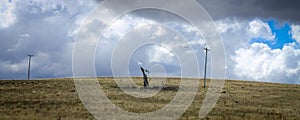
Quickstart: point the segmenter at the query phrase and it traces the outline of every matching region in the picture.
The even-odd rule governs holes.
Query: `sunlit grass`
[[[93,117],[85,108],[78,96],[72,79],[65,78],[63,79],[58,79],[36,80],[28,81],[24,80],[8,81],[4,80],[0,81],[0,119],[93,119]],[[300,85],[293,85],[257,82],[241,81],[233,81],[230,80],[226,81],[220,97],[216,105],[205,119],[296,119],[300,118],[300,91]],[[163,107],[171,101],[176,94],[178,89],[166,90],[162,90],[154,96],[149,98],[137,98],[126,94],[119,88],[112,78],[107,77],[105,78],[98,78],[101,87],[110,100],[119,107],[127,111],[141,113],[154,111]],[[198,114],[207,90],[201,86],[199,89],[197,95],[192,104],[180,119],[199,119]],[[181,79],[173,78],[168,78],[164,86],[178,88]],[[138,89],[142,89],[142,78],[133,78],[136,84],[140,86]],[[201,80],[201,85],[203,81]]]

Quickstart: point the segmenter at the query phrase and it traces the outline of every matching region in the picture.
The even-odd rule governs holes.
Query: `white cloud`
[[[26,71],[28,64],[28,60],[27,62],[24,58],[24,60],[18,63],[13,63],[9,61],[1,61],[0,64],[0,69],[1,67],[0,71],[8,71],[12,73],[20,72],[25,71]]]
[[[70,44],[66,45],[66,47],[67,48],[62,51],[61,50],[61,54],[38,51],[32,59],[32,73],[36,75],[34,76],[46,75],[50,74],[56,77],[58,76],[59,77],[64,76],[62,77],[68,76],[70,75],[72,71],[70,61],[71,61],[72,49],[73,45]],[[56,58],[59,58],[59,60],[56,60]],[[43,76],[41,77],[46,77],[44,76]]]
[[[14,12],[15,4],[10,2],[8,1],[10,0],[1,0],[0,3],[0,28],[6,28],[13,24],[15,22],[16,18],[16,16]]]
[[[234,32],[238,32],[236,31],[243,28],[241,28],[242,26],[241,22],[240,24],[236,19],[227,19],[229,18],[221,20],[220,21],[216,21],[217,30],[221,33],[226,33],[230,32],[228,33],[232,32],[230,33]]]
[[[7,52],[12,52],[17,50],[20,49],[20,48],[22,45],[23,44],[27,41],[29,40],[27,39],[30,35],[26,33],[23,33],[23,35],[22,33],[18,39],[18,42],[15,44],[10,47],[12,48],[7,49]]]
[[[36,0],[25,1],[21,0],[14,0],[13,4],[5,0],[0,2],[0,28],[10,28],[11,31],[5,31],[1,33],[1,50],[0,54],[7,57],[0,59],[0,77],[3,78],[9,76],[5,74],[14,74],[19,78],[23,78],[26,71],[28,60],[25,52],[34,51],[36,56],[33,59],[33,74],[41,76],[51,77],[62,76],[71,76],[72,43],[76,36],[82,23],[96,4],[95,0],[85,1],[77,0],[73,2],[57,0],[52,1]],[[260,19],[246,20],[226,18],[227,19],[220,19],[216,22],[217,28],[224,40],[228,63],[228,72],[229,79],[248,79],[292,83],[299,83],[300,76],[299,75],[299,50],[293,47],[293,44],[285,45],[282,50],[272,50],[267,45],[260,43],[249,45],[249,41],[253,38],[261,38],[269,40],[273,40],[275,36],[268,24]],[[177,54],[182,54],[183,58],[193,53],[190,48],[195,48],[198,54],[200,66],[203,64],[203,54],[201,45],[206,43],[194,27],[182,22],[174,22],[170,20],[160,20],[160,18],[150,19],[134,14],[129,14],[123,16],[115,21],[100,21],[96,19],[92,21],[87,20],[89,26],[87,32],[97,30],[103,26],[114,22],[105,32],[102,40],[99,44],[97,50],[101,52],[95,56],[99,61],[95,64],[99,64],[100,72],[106,75],[110,75],[108,71],[111,69],[110,58],[114,47],[118,40],[129,40],[136,41],[142,39],[152,38],[154,42],[164,42],[164,47],[155,46],[149,47],[148,51],[142,51],[140,58],[145,58],[145,61],[139,61],[143,63],[158,62],[165,64],[167,68],[172,68],[171,75],[179,75],[180,72],[173,69],[178,65],[176,60]],[[299,29],[299,25],[293,25],[291,32],[294,40],[300,41]],[[115,12],[111,9],[106,9],[103,11],[99,11],[99,17],[108,18]],[[89,44],[96,45],[99,35],[94,35],[93,38],[85,38],[88,39],[96,39]],[[133,46],[130,43],[125,42],[121,44],[129,48]],[[188,59],[184,59],[192,67],[196,62],[192,62]],[[176,41],[183,40],[184,37],[189,40],[184,44]],[[124,39],[127,33],[133,31],[136,32]],[[224,48],[214,48],[212,52],[217,51]],[[174,32],[175,30],[184,36],[181,36]],[[14,57],[18,55],[25,55],[21,57]],[[119,56],[124,56],[121,52]],[[162,24],[167,26],[159,26]],[[85,59],[83,54],[82,59]],[[122,61],[128,61],[120,59]],[[191,47],[186,46],[191,45]]]
[[[156,32],[154,33],[153,34],[150,39],[152,38],[153,39],[157,37],[159,37],[165,34],[166,34],[166,32],[162,26],[158,26]]]
[[[297,49],[297,45],[294,43],[287,44],[281,49],[272,49],[267,45],[263,43],[257,43],[249,44],[249,41],[254,38],[261,38],[265,39],[274,40],[275,34],[271,32],[270,26],[266,23],[259,19],[255,19],[251,21],[247,20],[227,19],[223,19],[216,22],[218,29],[222,36],[224,41],[227,58],[227,75],[229,79],[251,80],[264,81],[286,83],[299,83],[300,73],[299,74],[300,62],[299,49]]]
[[[249,29],[248,27],[249,33],[249,34],[256,38],[262,38],[268,40],[272,40],[270,41],[274,40],[275,36],[272,32],[270,26],[266,23],[259,19],[255,19],[249,23]]]
[[[168,64],[171,64],[177,61],[174,60],[174,55],[169,48],[165,48],[168,46],[162,46],[154,45],[156,46],[151,46],[150,49],[147,50],[147,54],[150,59],[149,58],[149,63],[155,62],[159,63],[160,62]]]
[[[8,78],[15,79],[23,79],[26,77],[28,61],[27,53],[31,53],[35,55],[32,60],[32,77],[57,77],[72,76],[72,43],[76,37],[76,33],[80,26],[81,21],[86,17],[96,4],[95,0],[85,1],[80,0],[71,2],[58,0],[49,1],[39,0],[30,0],[26,1],[22,0],[12,0],[10,3],[9,0],[2,0],[0,3],[0,42],[1,40],[0,49],[0,55],[5,57],[0,57],[0,79],[4,79]]]
[[[86,9],[93,8],[94,5],[96,5],[96,1],[94,0],[84,0],[86,1],[78,0],[69,1],[59,0],[53,0],[49,1],[45,0],[31,0],[27,1],[17,0],[12,2],[18,2],[23,4],[24,5],[32,6],[32,11],[30,11],[36,14],[43,13],[49,11],[53,11],[54,13],[58,13],[63,12],[64,8],[70,15],[74,15],[77,14],[86,10]],[[84,6],[86,7],[83,7]]]
[[[243,47],[247,46],[249,41],[254,37],[253,35],[249,34],[248,26],[251,21],[245,20],[239,20],[239,21],[236,19],[223,19],[215,22],[218,30],[223,39],[226,49],[227,52],[229,53],[233,53],[234,51],[235,50],[241,47]]]
[[[299,44],[300,42],[300,25],[292,25],[291,28],[291,34],[293,39],[295,39]]]
[[[261,81],[277,82],[286,83],[300,83],[300,78],[299,80],[300,72],[300,50],[295,48],[295,44],[288,44],[283,47],[283,49],[275,49],[273,50],[265,44],[261,43],[254,43],[247,48],[241,48],[235,51],[236,55],[232,56],[232,60],[235,62],[234,68],[235,74],[242,79],[247,79]]]
[[[21,37],[29,37],[31,35],[27,33],[23,33],[22,35],[21,33]]]
[[[105,30],[102,34],[104,38],[102,39],[108,39],[106,40],[114,41],[119,39],[125,35],[129,32],[136,29],[143,28],[143,30],[150,30],[152,25],[155,24],[157,24],[157,22],[140,17],[135,17],[131,15],[126,15],[116,20],[111,24],[108,26],[109,28]],[[154,36],[163,34],[163,29],[159,29]]]

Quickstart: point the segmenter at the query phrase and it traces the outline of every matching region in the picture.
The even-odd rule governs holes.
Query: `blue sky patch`
[[[291,34],[290,35],[291,28],[289,24],[287,23],[282,24],[284,25],[279,25],[281,24],[277,22],[279,21],[273,20],[269,20],[271,21],[266,21],[270,27],[272,31],[273,34],[274,32],[276,36],[275,37],[274,41],[266,40],[262,38],[253,38],[250,40],[250,44],[257,42],[260,43],[264,43],[268,45],[271,49],[282,49],[284,45],[288,43],[292,43],[296,41],[294,39],[293,41]]]

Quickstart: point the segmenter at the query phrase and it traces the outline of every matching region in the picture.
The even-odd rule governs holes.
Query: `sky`
[[[77,37],[83,23],[88,22],[89,28],[84,32],[96,31],[106,25],[110,25],[103,33],[101,37],[97,36],[98,42],[92,42],[93,45],[97,45],[95,56],[95,67],[97,76],[119,76],[126,75],[128,71],[131,76],[141,76],[139,65],[151,70],[150,76],[178,76],[182,75],[181,70],[183,64],[191,68],[195,65],[199,67],[200,75],[191,75],[186,77],[203,77],[204,61],[204,52],[202,48],[207,45],[204,37],[198,32],[196,28],[185,20],[178,16],[162,10],[148,9],[133,11],[125,15],[121,16],[112,23],[100,20],[88,21],[88,17],[94,8],[103,2],[96,0],[75,0],[71,1],[65,0],[0,0],[0,7],[0,79],[27,79],[28,58],[27,54],[29,53],[34,55],[32,59],[31,77],[36,78],[69,77],[73,76],[72,70],[73,52]],[[213,48],[208,54],[208,76],[213,78],[212,67],[213,63],[211,54],[218,49],[222,49],[226,55],[226,79],[232,79],[296,84],[300,84],[300,19],[299,15],[300,11],[300,2],[296,0],[238,0],[197,0],[211,17],[215,24],[216,28],[223,40],[224,48]],[[112,14],[116,14],[112,8],[106,8],[95,17],[105,18],[109,18]],[[155,43],[134,48],[134,44],[146,39]],[[198,64],[188,57],[193,51],[196,55]],[[164,6],[174,6],[178,3],[163,3]],[[189,44],[182,44],[179,40],[187,40]],[[120,69],[112,69],[113,64]],[[196,14],[200,11],[195,11],[189,14]],[[121,3],[115,3],[120,6],[125,5]],[[133,0],[132,5],[138,2]],[[82,55],[82,60],[86,56]],[[132,52],[126,51],[132,49]]]

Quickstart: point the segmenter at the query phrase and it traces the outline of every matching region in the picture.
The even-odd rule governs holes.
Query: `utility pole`
[[[27,56],[29,56],[28,70],[28,80],[30,80],[30,69],[31,61],[31,57],[35,56],[31,54],[27,54]]]
[[[207,55],[208,51],[211,51],[206,47],[204,48],[205,52],[205,62],[204,75],[204,89],[206,86],[206,78],[207,64]]]

